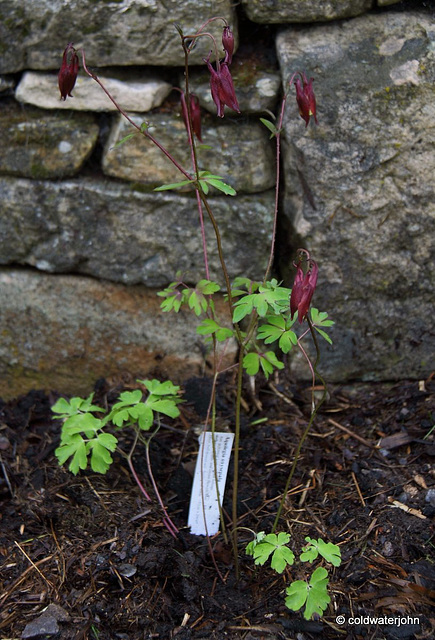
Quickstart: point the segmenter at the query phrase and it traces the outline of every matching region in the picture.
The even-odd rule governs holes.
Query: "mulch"
[[[59,466],[54,455],[61,428],[49,409],[59,396],[56,392],[35,391],[0,405],[0,638],[46,638],[75,640],[212,639],[316,639],[433,638],[435,633],[435,523],[435,380],[333,386],[306,440],[284,509],[279,530],[291,533],[291,547],[299,551],[308,536],[339,544],[344,562],[330,573],[331,602],[322,619],[306,621],[300,612],[291,612],[284,606],[285,589],[292,580],[304,578],[303,567],[295,565],[279,576],[266,565],[258,568],[243,551],[253,532],[270,531],[295,450],[310,412],[310,390],[288,380],[264,381],[258,389],[245,388],[240,458],[239,525],[240,580],[236,580],[231,547],[220,533],[211,540],[190,534],[186,526],[192,477],[198,447],[197,438],[208,402],[209,380],[196,378],[186,382],[182,418],[163,426],[151,444],[152,469],[167,510],[181,533],[172,538],[156,500],[148,503],[132,479],[126,459],[118,454],[106,476],[87,471],[74,476]],[[233,386],[228,379],[218,389],[218,429],[232,428]],[[121,389],[116,382],[99,381],[96,386],[95,402],[113,403]],[[139,446],[134,455],[135,469],[152,496],[144,451]],[[223,509],[231,512],[231,469]],[[121,448],[127,453],[131,444],[131,434],[120,435]]]

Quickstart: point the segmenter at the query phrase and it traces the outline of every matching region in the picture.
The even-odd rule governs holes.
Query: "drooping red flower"
[[[58,83],[61,95],[61,99],[65,100],[68,96],[73,97],[71,93],[72,89],[74,88],[78,73],[79,67],[79,61],[77,53],[72,43],[69,43],[64,51],[62,63],[58,76]]]
[[[290,307],[292,318],[297,311],[298,313],[298,321],[302,323],[308,312],[314,292],[316,287],[318,275],[318,267],[316,262],[310,258],[309,252],[305,250],[300,250],[299,261],[293,265],[297,267],[297,270],[290,299]],[[307,270],[304,274],[301,263],[303,253],[307,258]]]
[[[190,94],[190,112],[192,121],[192,125],[193,131],[196,136],[200,142],[202,142],[201,131],[201,113],[199,99],[195,94]],[[184,95],[183,93],[182,104],[182,114],[186,129],[188,129],[187,116],[187,107],[184,99]]]
[[[223,48],[226,54],[225,59],[229,66],[232,62],[232,58],[234,50],[234,36],[229,26],[225,26],[223,30],[222,41]]]
[[[200,107],[199,98],[194,94],[190,94],[190,105],[192,122],[193,130],[196,136],[200,142],[202,142],[201,131],[201,111]]]
[[[304,119],[307,128],[311,116],[313,116],[317,125],[318,123],[316,113],[316,101],[312,86],[313,78],[308,81],[306,77],[305,73],[300,73],[301,78],[297,76],[294,82],[296,89],[296,98],[299,109],[300,116]]]
[[[224,107],[227,106],[238,113],[240,113],[238,102],[235,93],[232,77],[228,67],[228,54],[226,54],[225,60],[219,63],[217,71],[214,69],[208,58],[203,60],[206,63],[210,72],[210,87],[213,100],[217,107],[217,113],[218,117],[224,117]]]

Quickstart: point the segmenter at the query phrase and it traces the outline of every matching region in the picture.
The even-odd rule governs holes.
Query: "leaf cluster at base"
[[[319,566],[313,572],[308,582],[304,580],[293,581],[286,589],[287,596],[285,600],[286,607],[296,612],[305,605],[304,618],[308,620],[316,613],[321,617],[330,601],[327,588],[329,581],[328,572],[326,568]],[[290,534],[282,532],[277,534],[267,534],[260,532],[246,547],[246,554],[253,556],[256,565],[264,565],[270,557],[271,568],[281,574],[288,567],[293,565],[295,561],[295,554],[287,545],[290,540]],[[341,552],[338,546],[320,539],[316,540],[306,536],[307,545],[303,547],[299,558],[300,562],[312,562],[320,556],[329,563],[337,567],[341,562]]]
[[[93,393],[86,398],[74,397],[69,402],[62,397],[53,405],[52,410],[58,419],[63,420],[60,444],[54,452],[61,466],[70,458],[69,470],[75,475],[81,470],[85,470],[90,460],[91,469],[95,472],[105,474],[113,461],[111,453],[116,450],[118,443],[116,436],[104,430],[111,424],[116,428],[131,426],[142,431],[149,431],[155,421],[155,414],[161,414],[174,418],[178,417],[179,411],[177,404],[182,401],[178,395],[180,388],[169,381],[161,382],[157,380],[137,380],[148,392],[145,399],[141,389],[121,393],[118,401],[108,413],[106,409],[93,404]]]

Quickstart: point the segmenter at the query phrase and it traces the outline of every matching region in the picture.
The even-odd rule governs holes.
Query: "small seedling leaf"
[[[263,541],[266,536],[265,532],[263,531],[257,533],[255,539],[251,541],[251,542],[247,544],[245,552],[248,555],[253,555],[256,545]]]
[[[293,565],[295,557],[293,552],[286,545],[290,539],[290,535],[286,533],[282,532],[277,535],[275,534],[267,534],[261,541],[256,543],[252,550],[252,554],[254,558],[255,564],[263,565],[271,555],[271,567],[279,573],[283,572],[287,565]]]
[[[334,566],[338,567],[341,563],[341,552],[340,547],[329,542],[326,542],[321,539],[316,540],[309,537],[304,538],[308,543],[302,550],[300,557],[300,560],[304,562],[312,562],[317,558],[319,554],[328,562]]]
[[[304,618],[309,621],[315,612],[321,617],[330,601],[330,598],[327,591],[327,586],[329,581],[326,569],[322,567],[318,567],[313,573],[308,584],[304,581],[299,580],[292,583],[286,590],[287,596],[285,600],[286,607],[294,611],[298,611],[305,603]]]
[[[309,590],[307,596],[306,607],[304,613],[304,617],[306,620],[310,620],[315,612],[321,617],[330,602],[330,597],[327,590],[327,586],[329,581],[327,570],[322,567],[318,567],[312,574],[309,585]]]
[[[306,582],[302,580],[293,581],[286,591],[287,596],[285,600],[285,604],[290,610],[294,611],[298,611],[305,603],[307,599],[307,590],[308,586]]]

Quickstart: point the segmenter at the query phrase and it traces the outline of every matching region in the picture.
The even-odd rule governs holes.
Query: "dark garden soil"
[[[162,428],[151,446],[153,471],[168,511],[181,532],[175,540],[164,526],[157,502],[147,503],[131,477],[126,460],[118,455],[106,476],[87,472],[74,476],[58,466],[54,451],[59,441],[59,422],[52,420],[50,408],[59,395],[36,391],[7,403],[0,402],[0,639],[57,638],[72,640],[223,639],[412,638],[435,638],[435,568],[434,559],[435,471],[435,379],[390,384],[360,384],[332,388],[306,442],[284,510],[280,529],[290,532],[294,550],[301,550],[306,535],[340,544],[343,564],[331,572],[330,588],[331,602],[321,620],[307,621],[284,606],[285,589],[291,580],[305,578],[306,565],[296,565],[279,577],[267,566],[257,568],[243,550],[252,535],[243,527],[239,532],[240,581],[235,580],[231,549],[220,534],[211,540],[189,534],[186,523],[199,426],[207,404],[208,382],[193,378],[187,385],[181,419]],[[262,385],[255,398],[246,390],[242,431],[239,502],[239,525],[257,531],[270,530],[298,440],[309,416],[310,390],[282,383]],[[218,426],[231,427],[233,398],[229,382],[218,390]],[[114,383],[98,381],[95,401],[112,403],[121,389]],[[137,472],[153,496],[143,451],[138,448],[133,459]],[[230,512],[231,474],[224,507]],[[121,445],[127,452],[131,443],[126,435]],[[365,616],[381,618],[379,625],[369,621]]]

